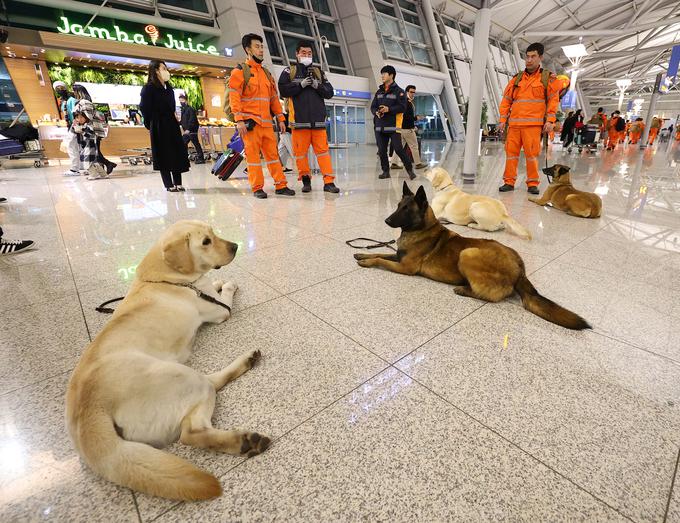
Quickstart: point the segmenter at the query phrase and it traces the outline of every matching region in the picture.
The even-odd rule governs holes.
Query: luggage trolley
[[[584,148],[588,153],[594,154],[597,150],[597,144],[599,137],[599,126],[596,124],[586,124],[580,133],[576,136],[576,146],[580,154]],[[571,152],[573,146],[569,146],[568,152]]]
[[[5,160],[33,160],[34,167],[39,168],[49,164],[44,154],[44,150],[38,140],[27,140],[23,145],[18,141],[8,138],[4,138],[0,140],[0,159]]]

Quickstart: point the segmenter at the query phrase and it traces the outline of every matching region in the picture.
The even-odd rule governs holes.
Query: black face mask
[[[180,106],[182,107],[186,107],[187,103],[188,102],[180,102]]]
[[[252,59],[258,64],[261,64],[263,61],[264,60],[257,57],[254,55],[252,55]]]

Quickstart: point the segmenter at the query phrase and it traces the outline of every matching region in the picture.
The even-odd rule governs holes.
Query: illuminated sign
[[[141,45],[149,45],[148,37],[152,45],[156,45],[157,42],[161,42],[167,48],[204,54],[219,56],[217,49],[214,45],[207,46],[202,43],[194,44],[190,36],[186,41],[175,38],[172,34],[166,33],[163,37],[159,30],[153,25],[147,25],[144,30],[146,34],[122,31],[118,25],[113,24],[113,32],[105,28],[93,26],[84,27],[83,25],[75,23],[71,23],[67,17],[61,16],[61,25],[57,25],[57,32],[64,34],[70,34],[100,39],[117,41],[125,43],[133,43]]]

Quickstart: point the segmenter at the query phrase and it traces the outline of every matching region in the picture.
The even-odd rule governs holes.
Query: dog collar
[[[449,183],[448,185],[439,189],[439,191],[442,191],[447,188],[454,185],[453,183]]]

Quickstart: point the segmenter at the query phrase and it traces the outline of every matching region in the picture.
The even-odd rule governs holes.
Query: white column
[[[485,69],[488,52],[488,44],[491,16],[491,10],[488,6],[488,0],[484,0],[482,8],[478,10],[475,18],[472,62],[470,88],[470,95],[468,107],[467,123],[463,169],[463,177],[473,180],[477,172],[478,151],[480,138],[479,134]]]
[[[513,38],[512,43],[513,52],[517,68],[517,72],[525,70],[525,62],[522,57],[517,41]]]
[[[423,0],[422,3],[423,12],[425,16],[440,72],[445,73],[444,86],[443,95],[448,109],[447,113],[451,118],[451,123],[457,140],[463,140],[465,136],[465,131],[463,123],[463,119],[459,108],[447,62],[431,4],[431,0]],[[447,133],[447,140],[451,139],[449,131]]]
[[[442,124],[446,139],[447,142],[451,142],[452,139],[448,125],[446,121],[445,114],[440,95],[433,95],[434,100],[437,107]]]
[[[662,73],[657,74],[657,75],[649,105],[648,112],[646,120],[642,138],[640,142],[640,149],[646,149],[650,131],[650,127],[656,108],[657,101],[659,97],[659,88],[661,81]],[[673,139],[671,136],[671,140]]]

